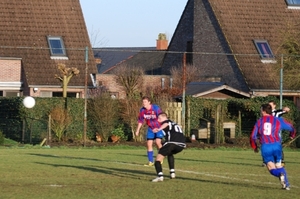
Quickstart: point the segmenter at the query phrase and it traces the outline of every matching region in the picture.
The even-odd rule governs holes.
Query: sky
[[[80,0],[80,2],[91,43],[93,47],[155,47],[157,38],[159,33],[165,33],[169,42],[170,42],[188,0]]]

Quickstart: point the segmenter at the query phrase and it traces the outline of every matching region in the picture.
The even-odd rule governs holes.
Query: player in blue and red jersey
[[[281,183],[283,189],[289,190],[290,188],[285,168],[281,166],[282,153],[282,149],[280,131],[282,130],[286,130],[290,131],[290,137],[292,140],[295,136],[296,131],[292,125],[283,119],[272,116],[272,107],[268,104],[263,104],[261,107],[261,113],[262,117],[257,121],[254,127],[250,137],[250,142],[251,146],[254,150],[254,152],[258,153],[258,148],[256,140],[259,139],[261,146],[261,153],[263,160],[267,167],[271,175],[278,177]]]
[[[272,115],[276,117],[282,117],[284,113],[285,114],[287,113],[291,110],[287,107],[282,108],[284,109],[276,109],[276,105],[275,101],[271,100],[270,102],[269,100],[269,103],[272,109]],[[284,152],[282,150],[282,160],[281,162],[282,166],[285,166],[284,156]]]
[[[148,163],[144,166],[153,166],[154,164],[153,156],[154,154],[153,149],[153,145],[154,139],[158,149],[162,148],[161,140],[164,136],[162,131],[155,133],[152,130],[160,127],[160,123],[158,121],[158,114],[162,112],[162,111],[158,105],[153,104],[152,105],[149,97],[144,97],[142,98],[143,106],[139,112],[138,121],[138,125],[135,134],[137,137],[139,134],[139,132],[144,122],[146,122],[147,126],[148,126],[147,133],[147,149]]]

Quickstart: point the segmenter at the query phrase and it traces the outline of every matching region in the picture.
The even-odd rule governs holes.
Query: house
[[[132,66],[141,67],[145,70],[145,74],[154,75],[161,75],[161,68],[164,55],[168,46],[168,41],[164,33],[160,33],[156,43],[156,47],[135,47],[103,48],[93,48],[94,55],[96,59],[101,60],[97,66],[99,74],[113,74],[114,70],[119,66],[123,64],[131,65]]]
[[[156,42],[156,47],[140,47],[101,48],[93,48],[95,59],[100,60],[97,66],[98,70],[98,73],[96,77],[97,81],[97,86],[105,87],[114,96],[120,98],[124,98],[126,94],[121,86],[117,85],[115,78],[115,72],[123,65],[143,68],[145,75],[143,78],[144,86],[144,90],[151,86],[150,90],[156,87],[166,88],[171,86],[171,77],[168,75],[161,75],[161,68],[163,60],[166,50],[168,46],[168,41],[164,34],[160,33]]]
[[[218,99],[239,98],[250,98],[250,94],[249,93],[240,91],[229,86],[222,82],[192,82],[187,85],[187,88],[185,94],[193,97],[204,98]]]
[[[46,1],[26,0],[18,1],[4,0],[0,0],[0,11],[1,15],[0,28],[0,66],[1,70],[0,81],[0,96],[20,96],[25,95],[45,97],[62,96],[61,82],[54,78],[56,74],[61,75],[57,65],[61,63],[66,65],[67,68],[75,67],[80,71],[79,75],[72,78],[68,85],[68,96],[84,97],[84,87],[93,87],[92,75],[97,73],[96,66],[84,19],[79,0],[68,0]]]
[[[183,57],[183,52],[186,52],[186,62],[197,66],[201,72],[200,81],[205,81],[212,76],[218,76],[226,85],[243,92],[250,93],[252,97],[259,96],[280,96],[280,75],[279,71],[274,70],[274,64],[280,64],[280,57],[276,54],[283,41],[283,36],[289,27],[296,31],[300,32],[300,26],[297,24],[300,17],[300,1],[284,0],[271,0],[266,2],[261,0],[188,0],[188,1],[171,40],[167,51],[173,53],[166,53],[163,62],[162,68],[163,74],[169,74],[170,67],[182,63]],[[292,99],[299,105],[299,92],[285,87],[283,91],[284,97]]]

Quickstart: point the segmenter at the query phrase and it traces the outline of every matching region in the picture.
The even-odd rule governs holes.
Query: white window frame
[[[288,6],[289,9],[300,9],[300,0],[286,0],[286,2]]]
[[[253,41],[255,45],[256,49],[258,52],[261,58],[261,61],[264,63],[276,63],[275,57],[267,40],[253,40]],[[265,49],[261,48],[264,47]],[[264,50],[266,51],[263,51]]]
[[[59,57],[66,57],[67,55],[66,56],[66,51],[63,40],[61,36],[47,36],[47,39],[51,55],[52,58],[52,56]],[[58,41],[60,46],[59,48],[54,48],[54,45],[53,47],[51,41]],[[55,50],[59,51],[61,52],[55,52]]]

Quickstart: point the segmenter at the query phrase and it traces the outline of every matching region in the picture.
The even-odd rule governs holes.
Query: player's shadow
[[[57,168],[62,167],[71,168],[89,171],[92,172],[105,174],[105,175],[122,177],[136,179],[140,180],[145,178],[145,175],[150,177],[149,178],[149,183],[155,176],[155,175],[154,171],[150,172],[133,169],[117,168],[98,166],[97,167],[91,166],[78,166],[62,164],[52,164],[47,163],[35,162],[37,164],[49,166],[49,165],[54,167]],[[172,181],[187,180],[191,181],[207,183],[211,183],[213,185],[211,186],[216,186],[220,184],[231,186],[242,187],[249,187],[249,183],[244,183],[239,181],[235,182],[231,179],[227,181],[211,180],[202,179],[200,174],[199,178],[179,177],[177,175],[176,179],[168,179],[166,175],[164,182]],[[253,183],[250,187],[255,187],[259,189],[261,189],[265,191],[266,189],[271,190],[278,190],[278,188],[272,187],[267,187],[262,185],[258,185]]]
[[[53,155],[47,154],[42,154],[32,153],[28,153],[28,155],[43,157],[49,158],[64,159],[72,159],[83,160],[98,161],[104,161],[104,160],[93,158],[84,158],[80,157],[66,156]]]

